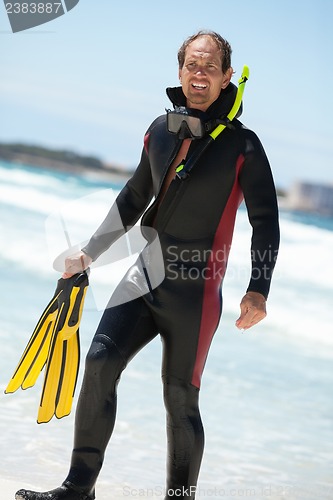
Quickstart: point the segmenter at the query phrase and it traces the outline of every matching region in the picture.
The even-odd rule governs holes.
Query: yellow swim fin
[[[17,367],[4,393],[14,393],[19,387],[25,389],[34,385],[42,369],[46,365],[44,381],[37,422],[41,423],[50,421],[54,414],[58,419],[70,414],[76,385],[80,358],[79,326],[81,318],[86,291],[89,284],[87,271],[67,279],[59,278],[57,287],[53,297],[43,313],[25,349]]]

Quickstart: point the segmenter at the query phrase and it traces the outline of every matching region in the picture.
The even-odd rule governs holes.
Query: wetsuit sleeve
[[[248,213],[249,220],[252,227],[251,252],[252,269],[250,281],[247,291],[252,291],[259,292],[267,298],[269,292],[272,275],[278,252],[280,236],[279,227],[277,197],[271,169],[265,152],[257,136],[252,132],[247,130],[246,135],[244,157],[244,162],[239,179]]]
[[[94,261],[116,241],[121,236],[137,222],[147,207],[153,196],[153,191],[150,167],[148,157],[145,149],[143,149],[140,162],[136,170],[119,194],[104,220],[82,251],[89,255]]]

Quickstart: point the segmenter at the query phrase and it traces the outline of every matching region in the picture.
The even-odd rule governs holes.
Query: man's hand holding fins
[[[92,258],[88,255],[82,251],[80,251],[70,256],[65,259],[65,271],[62,275],[62,278],[67,279],[73,276],[74,274],[81,273],[89,268],[92,262]]]

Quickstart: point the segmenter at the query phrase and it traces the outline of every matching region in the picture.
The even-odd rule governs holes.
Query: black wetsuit
[[[71,467],[67,480],[87,493],[93,492],[96,479],[102,465],[104,453],[113,429],[116,410],[116,387],[122,371],[130,359],[148,342],[159,334],[163,343],[163,359],[162,374],[167,415],[168,459],[167,498],[193,498],[203,451],[204,437],[198,405],[200,381],[211,340],[218,325],[222,309],[221,286],[227,263],[237,208],[244,197],[253,231],[251,251],[252,271],[248,291],[256,291],[267,297],[279,243],[278,212],[274,185],[269,164],[261,144],[256,135],[236,120],[207,149],[184,181],[176,177],[171,183],[162,201],[158,197],[164,178],[183,142],[166,129],[166,114],[155,120],[147,132],[140,164],[132,177],[121,191],[105,220],[83,250],[95,260],[128,228],[133,226],[142,215],[143,235],[147,226],[156,228],[164,263],[165,279],[157,286],[149,282],[154,266],[149,269],[150,258],[154,262],[149,239],[144,261],[139,259],[122,280],[115,293],[116,300],[104,312],[87,357],[85,374],[76,414],[75,439]],[[207,111],[210,118],[226,115],[235,99],[235,87],[231,84]],[[174,104],[184,104],[185,99],[180,88],[167,90]],[[188,157],[200,146],[201,139],[191,141]],[[118,211],[124,228],[119,229],[114,221],[119,220]],[[153,197],[157,200],[147,209]]]

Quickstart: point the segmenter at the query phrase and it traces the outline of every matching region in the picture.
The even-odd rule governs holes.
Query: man
[[[88,267],[129,227],[134,225],[142,215],[142,231],[148,241],[147,248],[122,280],[102,317],[87,357],[85,374],[76,414],[74,447],[69,475],[60,488],[44,493],[37,493],[20,490],[15,497],[21,500],[89,500],[95,498],[95,484],[103,462],[104,453],[113,430],[116,411],[116,387],[122,371],[133,356],[159,333],[163,342],[162,376],[167,417],[168,456],[168,473],[165,498],[193,499],[203,452],[204,436],[198,404],[200,382],[210,344],[220,318],[222,307],[221,286],[227,263],[237,208],[244,197],[253,231],[251,252],[252,272],[248,290],[240,302],[241,313],[236,323],[237,328],[247,330],[266,316],[265,306],[279,243],[278,212],[274,185],[268,161],[257,136],[235,119],[198,158],[187,177],[181,178],[174,174],[176,168],[197,154],[207,136],[217,124],[225,119],[235,100],[236,88],[230,81],[233,73],[230,60],[231,48],[227,41],[214,32],[200,32],[185,41],[178,53],[180,87],[166,89],[176,114],[170,112],[156,119],[147,131],[141,161],[133,176],[121,191],[105,220],[82,251],[67,260],[65,278]],[[146,228],[156,231],[163,258],[165,278],[154,284],[155,260],[150,248],[152,240]],[[117,227],[118,214],[124,228]],[[198,124],[202,124],[201,132],[194,129]],[[154,195],[156,201],[147,208]]]

